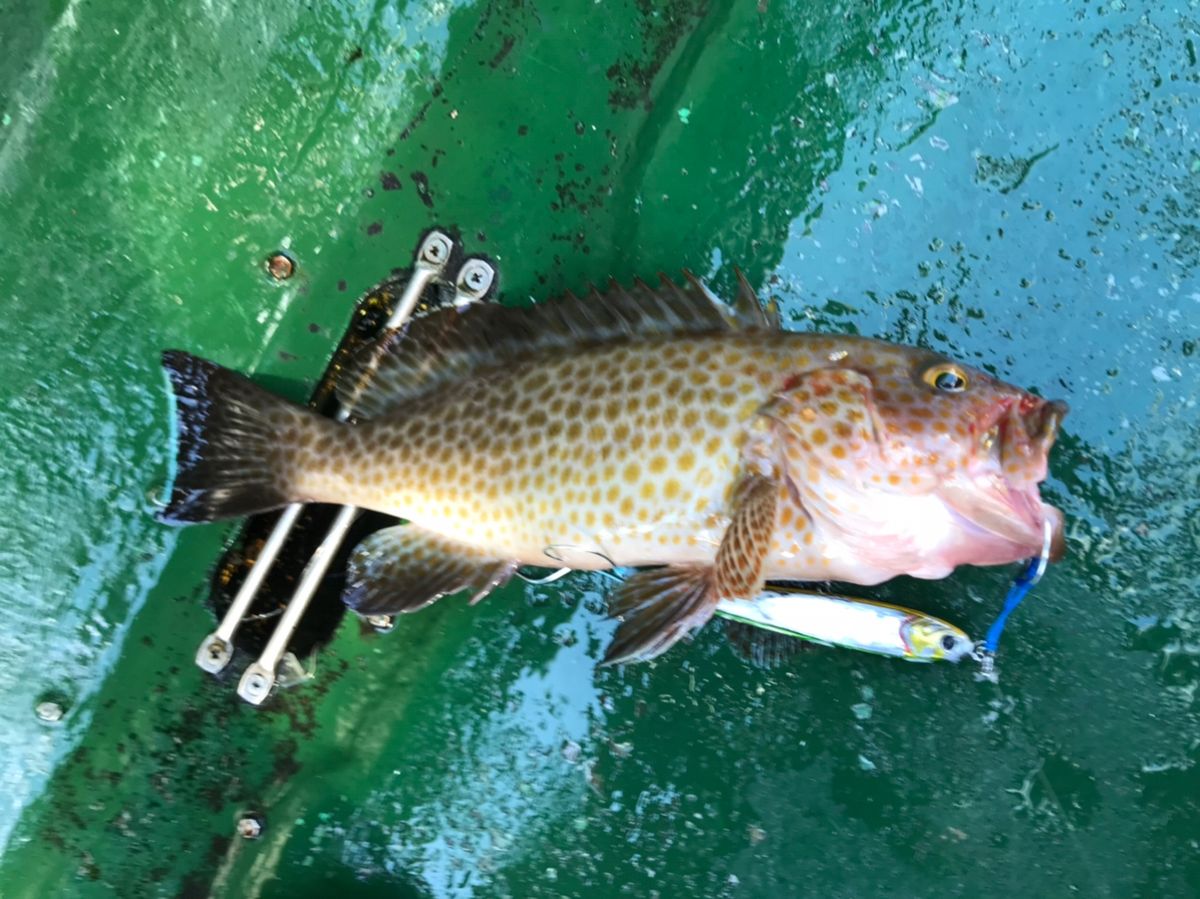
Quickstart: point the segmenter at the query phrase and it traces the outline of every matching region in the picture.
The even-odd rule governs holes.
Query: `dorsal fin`
[[[738,291],[733,308],[735,317],[743,327],[762,330],[781,330],[777,305],[773,302],[764,306],[740,268],[733,266],[738,283]]]
[[[638,279],[628,290],[611,280],[603,294],[594,287],[582,298],[569,292],[559,300],[523,307],[507,307],[496,304],[478,304],[459,309],[442,309],[411,320],[403,328],[387,331],[358,352],[337,382],[339,399],[353,407],[356,419],[368,419],[392,412],[437,387],[462,378],[479,369],[511,364],[536,354],[622,340],[630,341],[665,335],[705,333],[769,326],[765,316],[752,320],[715,299],[690,272],[685,272],[689,284],[682,288],[664,274],[655,288]]]

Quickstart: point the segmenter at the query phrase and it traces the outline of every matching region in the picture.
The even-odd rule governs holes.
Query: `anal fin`
[[[689,632],[703,625],[712,616],[717,600],[711,588],[711,569],[707,566],[672,566],[641,571],[630,578],[617,590],[610,605],[610,614],[620,619],[621,623],[604,657],[603,664],[608,665],[631,661],[647,660],[662,653]]]
[[[361,615],[399,614],[417,611],[444,596],[467,590],[472,592],[472,605],[509,580],[516,567],[515,561],[495,558],[477,549],[412,525],[399,525],[381,530],[362,541],[351,554],[343,600],[350,609]]]

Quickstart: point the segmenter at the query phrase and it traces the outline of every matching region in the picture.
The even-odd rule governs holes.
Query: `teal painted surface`
[[[4,452],[0,646],[0,891],[4,896],[207,895],[731,895],[1189,895],[1200,889],[1200,724],[1197,713],[1197,329],[1197,16],[1139,4],[771,4],[489,3],[270,5],[45,4],[7,13],[0,41],[0,431]],[[163,530],[148,517],[166,469],[166,410],[156,353],[180,345],[306,393],[345,324],[355,295],[407,259],[421,228],[449,223],[500,262],[510,300],[688,266],[727,290],[735,262],[781,304],[791,327],[850,331],[933,345],[1073,404],[1046,493],[1069,515],[1071,553],[1020,611],[1005,638],[999,689],[962,668],[909,666],[845,653],[809,652],[774,673],[746,668],[714,627],[652,666],[595,672],[608,633],[598,581],[575,575],[551,589],[512,587],[475,610],[444,602],[378,638],[347,622],[316,661],[315,679],[257,712],[191,666],[195,644],[211,628],[203,582],[230,529]],[[999,604],[1008,572],[964,571],[941,583],[897,582],[874,592],[983,631]],[[261,275],[261,257],[282,245],[298,258],[299,276],[281,288]],[[251,807],[267,815],[262,841],[233,839],[236,816]],[[70,705],[61,725],[39,724],[32,709],[46,695]]]

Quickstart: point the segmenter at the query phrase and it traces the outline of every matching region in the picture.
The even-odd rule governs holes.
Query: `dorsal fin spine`
[[[592,285],[583,299],[569,292],[556,301],[514,308],[493,304],[472,305],[464,310],[444,309],[413,319],[402,330],[385,333],[363,349],[344,373],[337,389],[341,398],[353,397],[357,418],[366,419],[401,411],[406,404],[446,384],[468,377],[476,370],[494,366],[507,366],[540,353],[563,351],[573,346],[686,334],[712,333],[759,325],[734,314],[729,307],[717,300],[691,272],[685,272],[685,288],[663,275],[659,287],[652,287],[639,277],[628,290],[613,281],[603,293]]]

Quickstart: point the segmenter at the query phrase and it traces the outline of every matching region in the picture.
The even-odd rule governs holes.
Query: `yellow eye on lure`
[[[715,614],[729,620],[770,630],[807,641],[918,662],[958,661],[971,654],[975,645],[961,629],[945,621],[910,609],[867,600],[812,592],[769,589],[748,600],[721,600]]]

